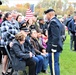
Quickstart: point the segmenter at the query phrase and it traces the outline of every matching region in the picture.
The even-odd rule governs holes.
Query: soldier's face
[[[49,21],[50,19],[50,14],[48,13],[47,12],[46,17]]]

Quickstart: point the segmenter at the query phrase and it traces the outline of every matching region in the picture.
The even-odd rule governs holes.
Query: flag
[[[31,9],[27,9],[25,19],[26,21],[31,18],[33,17],[33,11],[32,13]]]
[[[31,4],[30,7],[31,11],[34,12],[34,4]]]

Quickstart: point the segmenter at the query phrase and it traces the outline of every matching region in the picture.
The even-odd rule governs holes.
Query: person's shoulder
[[[6,27],[7,25],[7,21],[3,21],[1,24],[1,27]]]
[[[51,22],[57,22],[58,20],[58,18],[54,17],[51,19]]]
[[[1,25],[2,24],[7,23],[7,21],[2,21]]]
[[[69,22],[72,23],[70,22],[74,22],[74,19],[71,19]]]
[[[73,18],[68,24],[72,24],[74,22]]]
[[[55,17],[51,19],[50,23],[56,25],[58,25],[56,24],[60,21]]]
[[[19,44],[19,42],[15,39],[12,41],[14,45]]]

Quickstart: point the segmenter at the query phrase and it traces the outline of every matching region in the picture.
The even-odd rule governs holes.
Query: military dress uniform
[[[61,32],[61,28],[62,30],[61,26],[61,22],[57,19],[58,18],[54,16],[50,21],[48,29],[48,38],[47,47],[47,51],[49,54],[49,62],[51,73],[51,75],[54,75],[53,73],[52,64],[52,51],[54,54],[54,65],[55,75],[59,75],[60,75],[59,61],[59,57],[60,53],[62,50],[62,45]],[[45,11],[45,15],[46,14],[51,11],[55,11],[52,9],[47,9],[49,10]]]

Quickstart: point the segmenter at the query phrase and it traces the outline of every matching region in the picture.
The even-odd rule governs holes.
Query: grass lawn
[[[63,52],[61,53],[60,60],[61,71],[61,75],[76,75],[76,52],[75,51],[71,51],[70,48],[70,43],[69,45],[70,41],[70,37],[68,35],[67,38],[64,44],[63,48]]]
[[[70,41],[70,38],[68,34],[67,33],[67,37],[65,43],[64,41],[63,51],[60,55],[60,68],[61,74],[59,75],[76,75],[76,52],[75,51],[71,51],[70,48],[70,43],[69,45]],[[49,75],[51,74],[47,74],[41,73],[38,75]],[[49,72],[49,69],[48,70]]]

